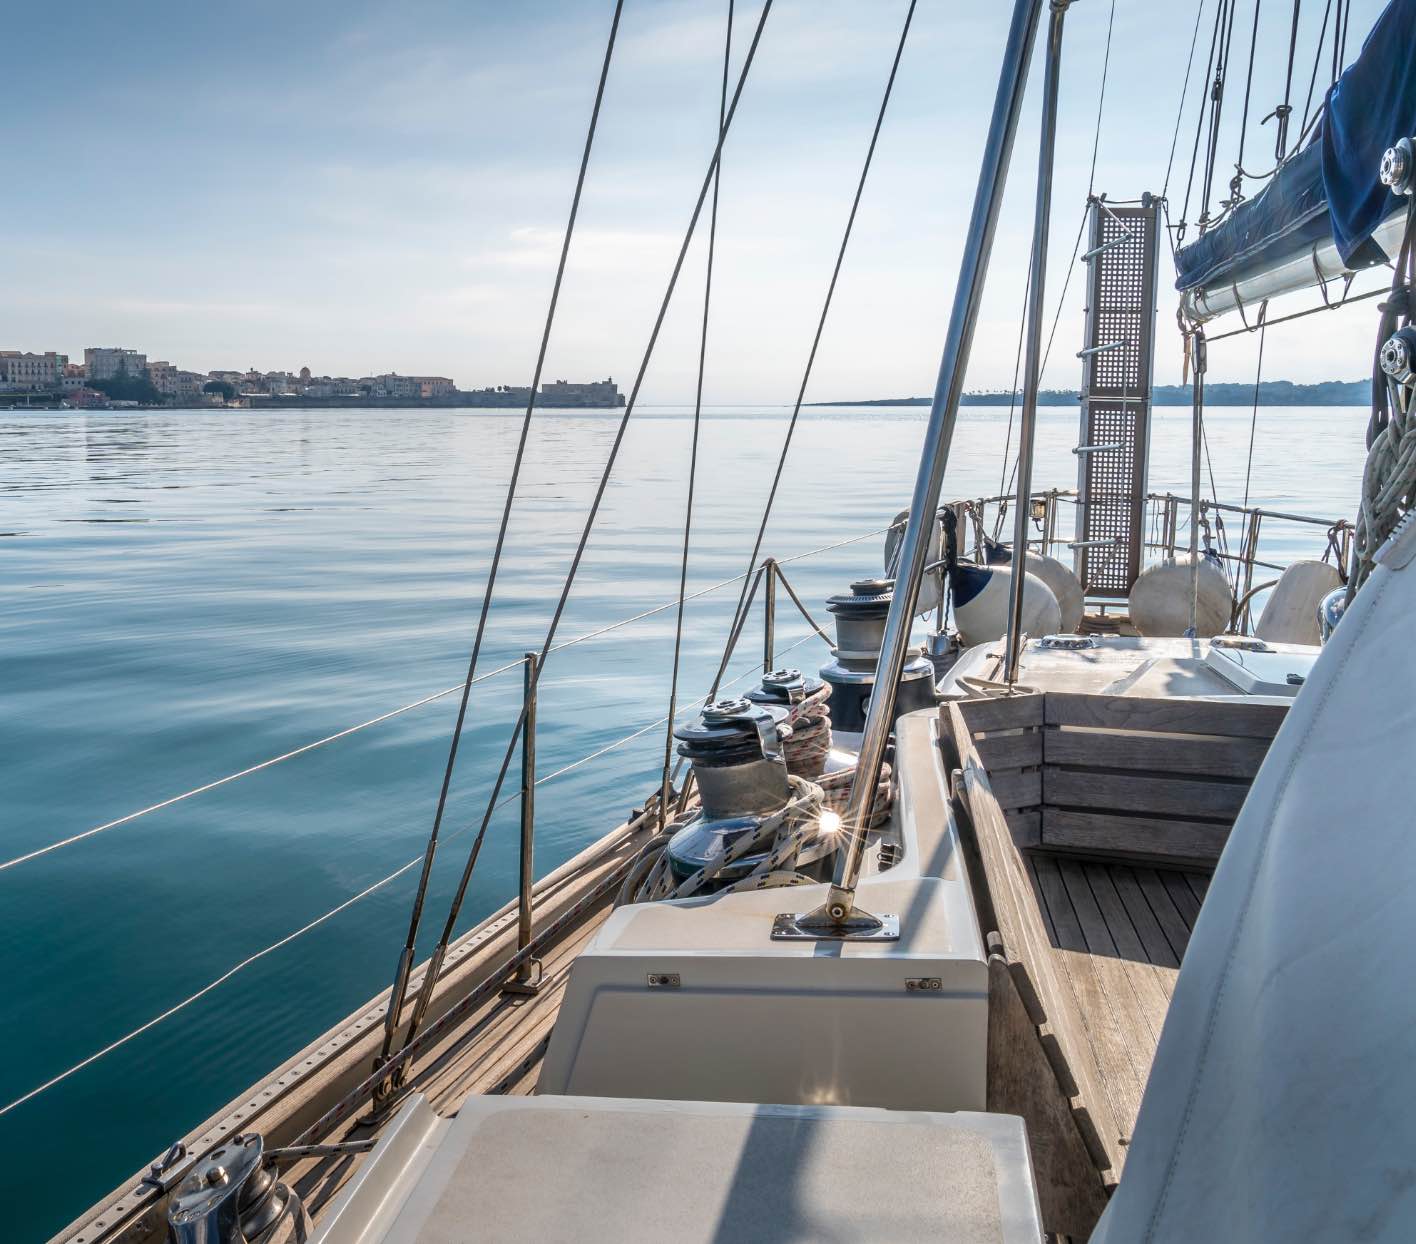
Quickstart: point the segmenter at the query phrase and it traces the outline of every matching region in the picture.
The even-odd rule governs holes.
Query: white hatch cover
[[[1012,1116],[959,1113],[896,1112],[872,1108],[701,1103],[559,1096],[555,1097],[472,1097],[451,1124],[437,1119],[419,1099],[403,1111],[423,1137],[417,1146],[392,1144],[385,1163],[380,1145],[334,1206],[315,1244],[462,1244],[467,1241],[675,1241],[943,1241],[958,1244],[1035,1244],[1042,1236],[1022,1120]]]

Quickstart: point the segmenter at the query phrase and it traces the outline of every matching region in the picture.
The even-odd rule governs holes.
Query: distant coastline
[[[1269,406],[1367,406],[1370,400],[1370,379],[1348,381],[1331,381],[1303,384],[1280,380],[1261,382],[1258,387],[1258,404]],[[1253,383],[1208,382],[1205,387],[1205,403],[1214,406],[1251,406],[1256,396]],[[828,401],[807,403],[814,407],[906,407],[931,405],[929,396],[848,401]],[[1189,406],[1193,398],[1189,385],[1158,385],[1153,388],[1153,404],[1159,406]],[[961,405],[986,406],[1007,406],[1018,401],[1017,395],[1004,391],[982,391],[963,394]],[[1039,391],[1039,406],[1074,406],[1078,399],[1077,391],[1051,389]]]

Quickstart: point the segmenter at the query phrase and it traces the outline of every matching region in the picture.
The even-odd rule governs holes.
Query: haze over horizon
[[[0,347],[80,353],[85,345],[126,345],[196,370],[255,367],[357,375],[383,371],[449,374],[463,387],[528,383],[613,5],[552,0],[536,5],[314,1],[294,8],[256,0],[238,14],[160,0],[136,10],[84,0],[64,4],[65,58],[18,57],[4,89],[30,150],[58,152],[63,175],[24,175],[10,182],[5,213],[10,250]],[[908,0],[776,0],[726,148],[705,401],[715,404],[792,401]],[[928,393],[933,384],[1010,7],[923,3],[918,10],[807,400]],[[726,5],[719,0],[627,2],[544,378],[632,380],[714,140]],[[1097,156],[1096,189],[1126,199],[1163,184],[1196,8],[1119,0]],[[1047,306],[1056,307],[1087,189],[1109,3],[1080,0],[1068,13]],[[1037,54],[967,383],[970,390],[1010,387],[1030,238],[1041,64]],[[1275,329],[1265,342],[1265,378],[1312,382],[1364,371],[1377,321],[1372,303]],[[704,220],[643,390],[646,404],[691,401],[702,296]],[[1281,95],[1288,12],[1263,13],[1249,142],[1265,151],[1272,131],[1255,123]],[[1081,282],[1073,276],[1043,387],[1076,386]],[[1156,382],[1177,383],[1182,365],[1165,258]],[[1212,379],[1253,380],[1257,336],[1221,342],[1210,351]],[[14,48],[51,44],[55,14],[32,6],[12,16]],[[1170,185],[1178,216],[1193,135],[1197,83],[1193,80]],[[736,75],[761,4],[738,4],[733,59]],[[1357,0],[1352,29],[1365,34],[1382,3]],[[1299,64],[1310,64],[1317,21],[1300,42]],[[1276,316],[1313,302],[1298,294],[1273,305]],[[1209,30],[1201,29],[1195,78],[1202,77]],[[1236,143],[1221,142],[1222,185]]]

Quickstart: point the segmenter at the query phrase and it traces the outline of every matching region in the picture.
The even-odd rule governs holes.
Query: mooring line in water
[[[117,1039],[0,1108],[0,1117],[4,1116],[147,1032],[208,994],[249,966],[318,927],[410,871],[423,860],[421,852],[396,870],[350,897],[298,929],[248,956],[193,993]],[[540,786],[663,725],[666,719],[660,719],[564,767],[538,779],[536,785]],[[760,663],[755,662],[726,686],[733,686],[759,671]],[[475,824],[470,822],[444,839],[449,843],[470,832]],[[495,810],[508,806],[520,798],[519,790],[500,801]],[[705,696],[680,710],[680,716],[693,711],[704,701]],[[814,638],[814,634],[808,634],[785,650],[790,651]]]

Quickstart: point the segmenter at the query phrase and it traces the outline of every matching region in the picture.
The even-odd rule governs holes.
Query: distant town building
[[[313,379],[303,387],[304,396],[323,398],[342,396],[363,396],[366,391],[359,381],[346,377],[333,377],[326,376]]]
[[[108,400],[107,395],[97,390],[89,388],[81,384],[75,388],[65,390],[64,399],[72,406],[79,408],[86,408],[100,406],[106,404]]]
[[[561,380],[542,384],[539,405],[551,407],[619,407],[625,405],[625,399],[619,392],[611,377],[603,381],[584,383],[572,383]]]
[[[36,391],[51,391],[60,387],[68,362],[67,356],[50,351],[41,354],[9,350],[0,351],[0,383],[9,391],[31,390]]]
[[[175,376],[176,386],[175,397],[181,402],[200,401],[203,395],[203,386],[207,383],[209,378],[205,375],[200,373],[178,369]]]
[[[86,348],[84,352],[87,379],[91,382],[111,380],[125,374],[134,379],[140,378],[147,369],[147,356],[139,351],[125,348]]]
[[[159,394],[164,397],[175,398],[178,393],[178,370],[172,363],[165,361],[155,361],[148,364],[148,376],[150,381]]]
[[[82,364],[69,363],[65,366],[61,382],[62,388],[66,394],[87,387],[86,370]]]

